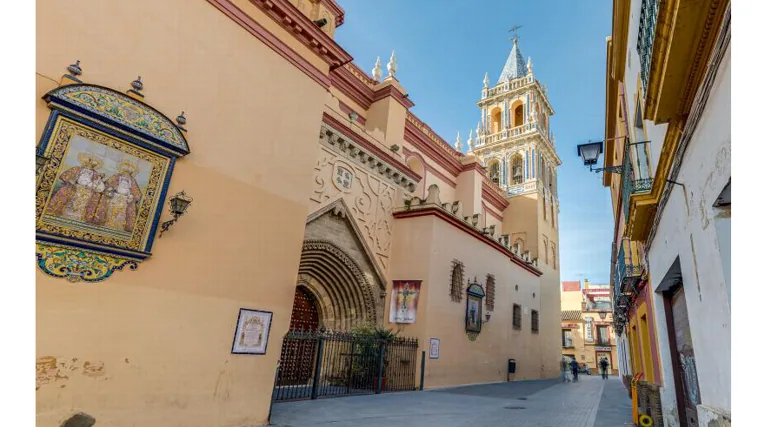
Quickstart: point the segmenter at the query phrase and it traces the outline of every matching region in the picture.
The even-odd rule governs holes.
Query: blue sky
[[[381,57],[384,71],[392,50],[396,51],[398,67],[397,77],[415,103],[412,111],[452,145],[458,129],[465,141],[470,129],[476,126],[480,113],[475,103],[479,99],[484,75],[487,71],[492,84],[497,79],[511,48],[509,28],[519,24],[519,46],[524,56],[532,58],[535,76],[548,87],[548,96],[555,110],[550,125],[556,136],[558,154],[563,162],[558,171],[561,280],[579,280],[586,278],[595,283],[608,283],[613,224],[609,190],[601,185],[601,174],[592,173],[582,166],[575,147],[579,143],[602,139],[604,124],[606,38],[611,32],[611,0],[536,0],[532,1],[498,0],[385,0],[381,2],[366,0],[339,0],[346,12],[345,23],[337,29],[336,39],[354,58],[356,64],[369,74],[377,57]]]

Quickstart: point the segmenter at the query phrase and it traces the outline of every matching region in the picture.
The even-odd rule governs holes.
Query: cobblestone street
[[[613,377],[606,381],[596,376],[583,376],[578,383],[562,383],[556,380],[525,381],[471,386],[420,392],[397,393],[293,402],[274,404],[272,412],[272,425],[280,427],[308,427],[315,426],[347,427],[351,426],[376,427],[399,424],[409,427],[470,427],[489,426],[512,427],[620,427],[631,425],[631,405],[624,387],[618,378]]]

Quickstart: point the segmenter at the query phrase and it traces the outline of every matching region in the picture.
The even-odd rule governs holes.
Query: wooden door
[[[290,340],[286,339],[283,345],[281,356],[280,378],[280,384],[287,385],[299,385],[308,384],[312,376],[316,357],[317,341],[300,339]],[[319,316],[314,297],[305,288],[298,286],[296,290],[290,324],[290,331],[299,330],[316,330],[319,326]]]
[[[676,391],[680,394],[678,401],[682,407],[681,416],[681,426],[692,427],[698,427],[698,421],[697,406],[701,401],[699,385],[691,336],[686,302],[683,287],[681,287],[670,296],[670,314],[672,319],[670,327],[671,349],[673,353],[674,377],[681,387],[676,387]]]

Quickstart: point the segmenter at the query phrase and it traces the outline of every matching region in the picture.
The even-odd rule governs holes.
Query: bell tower
[[[535,77],[531,58],[525,60],[520,50],[515,26],[511,31],[515,34],[509,42],[510,52],[497,81],[491,87],[487,72],[483,84],[480,100],[476,103],[482,112],[477,127],[477,136],[470,152],[480,159],[490,179],[502,189],[510,202],[503,224],[502,233],[510,235],[510,242],[520,242],[522,247],[534,254],[538,254],[538,264],[543,273],[541,280],[541,307],[540,319],[545,371],[553,374],[559,365],[560,350],[560,299],[558,223],[559,203],[557,195],[557,168],[562,163],[556,152],[555,140],[550,127],[550,118],[554,112],[547,95],[547,88]]]

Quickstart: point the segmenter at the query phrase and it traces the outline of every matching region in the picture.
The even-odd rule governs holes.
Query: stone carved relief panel
[[[343,198],[353,217],[359,226],[363,236],[373,253],[384,274],[388,273],[392,228],[392,211],[400,189],[392,184],[359,166],[350,164],[328,149],[322,146],[314,170],[314,187],[310,200],[310,213],[339,198]],[[349,189],[345,186],[347,176],[350,176]]]

